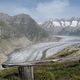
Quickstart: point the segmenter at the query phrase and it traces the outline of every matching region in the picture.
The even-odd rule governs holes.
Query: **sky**
[[[24,13],[29,15],[36,20],[36,21],[41,23],[42,22],[46,21],[51,18],[55,19],[56,18],[66,18],[75,17],[79,17],[80,15],[80,0],[0,0],[0,12],[6,13],[13,16],[14,15]]]

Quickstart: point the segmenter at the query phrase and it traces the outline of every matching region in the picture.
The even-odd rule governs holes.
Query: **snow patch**
[[[55,21],[53,21],[53,25],[56,27],[60,27],[61,26],[59,22]]]
[[[71,27],[76,27],[78,22],[76,21],[72,21]]]

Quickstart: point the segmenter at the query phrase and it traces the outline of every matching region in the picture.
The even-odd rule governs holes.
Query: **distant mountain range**
[[[8,38],[19,37],[26,36],[29,40],[34,41],[36,41],[46,37],[49,36],[47,32],[48,31],[46,31],[39,26],[34,19],[32,19],[29,15],[25,14],[21,14],[13,16],[9,16],[8,14],[0,13],[0,37],[1,39]]]
[[[44,22],[41,26],[42,28],[52,34],[53,34],[57,35],[55,34],[61,35],[59,34],[64,35],[80,35],[80,18],[79,18],[71,17],[73,18],[66,20],[68,19],[54,19],[56,20],[51,19],[48,21]]]

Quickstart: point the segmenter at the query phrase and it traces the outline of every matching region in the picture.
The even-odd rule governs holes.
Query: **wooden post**
[[[33,70],[33,66],[29,66],[31,65],[24,67],[25,66],[20,66],[18,69],[20,78],[22,79],[20,80],[34,80]]]

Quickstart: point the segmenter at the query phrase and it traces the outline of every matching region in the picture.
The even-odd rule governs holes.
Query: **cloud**
[[[10,6],[8,7],[4,7],[0,8],[0,12],[2,12],[6,13],[10,15],[14,15],[22,13],[26,13],[29,12],[25,9],[27,8],[24,8],[16,6]]]
[[[64,11],[65,9],[69,4],[68,0],[63,1],[65,0],[60,1],[62,0],[53,0],[52,2],[48,3],[41,4],[43,3],[38,4],[37,8],[37,12],[38,10],[39,12],[45,14],[43,13],[53,14],[59,12],[57,13],[61,12],[60,13]]]
[[[37,7],[36,8],[28,9],[27,9],[30,15],[33,15],[31,16],[37,20],[37,21],[42,22],[43,22],[49,19],[50,18],[54,18],[61,17],[64,13],[65,15],[66,10],[69,6],[69,0],[53,0],[49,2],[41,3],[37,4]]]
[[[69,0],[54,0],[51,2],[45,3],[41,3],[37,5],[36,10],[37,13],[41,15],[43,15],[41,16],[45,19],[47,19],[51,17],[57,17],[61,16],[61,14],[65,12],[65,11],[69,5]]]
[[[8,5],[6,8],[5,6],[3,7],[4,6],[0,7],[0,11],[7,13],[11,15],[13,15],[21,13],[25,13],[30,15],[39,22],[42,22],[48,20],[49,18],[53,18],[60,17],[64,16],[66,11],[68,10],[70,4],[69,0],[51,0],[50,2],[38,3],[37,2],[37,6],[33,8],[28,8],[23,6],[15,5]]]

